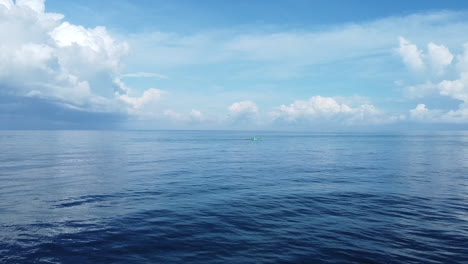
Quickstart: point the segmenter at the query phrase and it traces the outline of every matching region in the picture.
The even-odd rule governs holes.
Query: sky
[[[0,0],[0,129],[183,129],[363,131],[387,130],[468,130],[468,35],[468,1],[362,1],[254,0],[225,1],[207,0],[116,0],[112,1],[70,0]]]

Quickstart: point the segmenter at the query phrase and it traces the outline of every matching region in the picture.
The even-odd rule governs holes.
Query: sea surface
[[[192,131],[0,131],[0,263],[303,263],[468,263],[468,132],[392,134]],[[264,141],[249,141],[249,137],[261,137]]]

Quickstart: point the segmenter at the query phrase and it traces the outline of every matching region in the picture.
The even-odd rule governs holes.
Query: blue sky
[[[0,121],[0,128],[81,129],[265,129],[312,130],[447,129],[466,129],[468,122],[468,39],[463,32],[468,32],[468,4],[464,1],[264,1],[207,1],[129,1],[47,0],[0,0]]]

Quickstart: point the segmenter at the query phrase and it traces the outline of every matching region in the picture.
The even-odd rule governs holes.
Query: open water
[[[468,133],[376,134],[196,131],[0,131],[0,263],[275,263],[468,263]],[[264,141],[249,141],[252,136],[263,137]]]

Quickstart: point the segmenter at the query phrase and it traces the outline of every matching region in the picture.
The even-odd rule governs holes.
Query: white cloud
[[[391,120],[385,117],[383,112],[379,110],[374,106],[370,104],[363,104],[356,107],[352,107],[344,103],[340,103],[334,98],[318,96],[314,96],[306,101],[298,100],[289,105],[282,105],[271,114],[275,120],[284,120],[289,122],[302,121],[341,122],[342,122],[348,125],[353,124],[367,124],[387,122]]]
[[[248,119],[255,118],[257,115],[259,111],[257,104],[251,101],[240,101],[242,102],[237,102],[232,104],[229,108],[229,109],[231,116],[235,119]]]
[[[462,104],[458,110],[454,110],[446,111],[438,109],[428,109],[425,104],[418,104],[415,109],[410,110],[410,115],[411,119],[416,121],[430,123],[464,123],[468,122],[468,107]]]
[[[143,106],[156,101],[160,99],[161,97],[165,92],[158,89],[152,88],[151,88],[147,90],[139,97],[132,97],[127,94],[117,94],[117,98],[122,101],[132,106],[133,108],[138,109],[142,108]]]
[[[0,9],[2,4],[5,8],[9,9],[12,8],[14,4],[13,1],[14,0],[0,0]]]
[[[468,103],[468,72],[466,73],[461,73],[460,79],[450,80],[443,80],[437,83],[434,83],[429,81],[425,83],[406,87],[407,94],[411,98],[423,98],[432,95],[440,95],[445,96]]]
[[[194,120],[203,121],[205,118],[201,111],[194,109],[192,109],[189,115],[192,120]]]
[[[32,90],[25,95],[29,97],[34,97],[42,95],[41,94],[41,92],[36,90]]]
[[[239,63],[246,68],[253,68],[261,74],[267,68],[273,77],[295,78],[302,73],[296,69],[304,66],[373,57],[384,57],[392,59],[391,50],[398,35],[410,36],[415,43],[428,43],[426,55],[414,44],[402,37],[398,51],[408,66],[415,69],[434,68],[438,73],[448,70],[454,59],[449,47],[464,37],[456,33],[468,31],[468,23],[461,19],[458,23],[450,23],[467,14],[462,12],[440,12],[400,17],[393,17],[365,23],[343,25],[316,31],[284,31],[272,32],[266,28],[249,31],[226,31],[201,32],[191,35],[157,32],[132,35],[130,40],[138,51],[132,59],[134,65],[160,66],[152,69],[185,65],[196,65],[226,63]],[[98,109],[123,109],[122,105],[138,111],[159,100],[165,92],[155,88],[144,91],[136,91],[126,86],[123,78],[167,78],[167,76],[155,73],[141,72],[122,74],[122,60],[129,52],[129,45],[124,41],[119,41],[104,27],[86,28],[63,20],[63,15],[45,12],[45,0],[19,0],[15,2],[8,0],[0,0],[0,93],[47,98],[58,98],[76,105]],[[344,101],[339,98],[314,97],[307,101],[297,101],[290,105],[281,105],[274,113],[276,119],[290,120],[330,118],[350,123],[373,120],[385,120],[383,113],[366,100],[359,102]],[[425,81],[426,85],[414,85],[413,93],[421,97],[434,92],[466,102],[468,97],[467,82],[461,73],[459,79],[435,80]],[[231,118],[258,118],[260,114],[258,105],[250,100],[232,104],[229,108]],[[207,117],[195,108],[189,113],[181,114],[172,110],[165,112],[166,116],[186,120],[203,120]],[[468,52],[457,57],[459,71],[466,72],[468,68]],[[452,111],[451,116],[460,116],[463,108]],[[434,43],[440,43],[443,38],[447,40],[442,46]]]
[[[25,68],[45,70],[45,71],[52,70],[48,64],[53,58],[54,54],[54,49],[48,45],[32,43],[27,43],[17,48],[13,54],[11,54],[13,62],[21,68],[25,69]]]
[[[120,104],[129,105],[129,113],[133,109],[138,110],[151,103],[159,100],[164,92],[157,89],[151,89],[142,92],[140,96],[135,96],[136,92],[127,87],[119,77],[122,66],[122,58],[129,53],[129,45],[125,42],[118,41],[103,27],[88,28],[62,21],[64,15],[45,12],[44,0],[28,0],[16,1],[0,0],[0,41],[0,84],[3,84],[1,92],[14,95],[33,96],[39,96],[43,98],[56,98],[75,105],[80,105],[92,111],[113,111],[122,112]],[[156,77],[162,78],[166,76],[150,73],[129,74],[125,77]]]
[[[439,93],[437,85],[429,81],[428,82],[421,84],[414,85],[406,87],[406,95],[410,98],[421,98]]]
[[[127,55],[129,48],[128,43],[118,43],[110,36],[105,27],[97,27],[93,29],[87,29],[81,26],[72,25],[66,21],[59,26],[53,29],[49,34],[54,41],[57,47],[58,59],[59,63],[70,72],[82,78],[92,78],[96,73],[105,72],[112,73],[112,75],[117,75],[121,68],[121,60],[123,56]]]
[[[451,64],[454,58],[454,57],[448,48],[443,45],[437,45],[431,42],[428,45],[428,56],[429,62],[438,73],[440,74],[443,72],[444,68]]]
[[[118,94],[128,94],[132,92],[132,90],[120,79],[122,78],[115,78],[114,81],[114,83],[117,87],[119,91],[115,93]]]
[[[413,120],[428,122],[452,123],[468,122],[467,106],[468,104],[468,45],[465,44],[463,53],[457,57],[458,61],[455,74],[458,74],[459,78],[455,79],[443,79],[444,75],[434,76],[430,76],[434,79],[440,79],[437,81],[426,81],[425,83],[413,85],[406,88],[408,95],[413,98],[423,98],[427,96],[434,95],[445,96],[456,100],[461,101],[457,109],[446,110],[436,109],[428,109],[425,104],[418,104],[415,109],[410,110],[410,115]],[[443,68],[453,63],[454,57],[448,49],[442,45],[436,45],[431,42],[428,44],[428,48],[432,65],[439,70],[439,73],[443,73]],[[455,73],[449,73],[452,75]]]
[[[427,109],[425,104],[418,104],[416,108],[411,110],[410,111],[410,116],[414,119],[421,120],[432,119],[435,114],[434,112]]]
[[[87,105],[93,109],[111,107],[111,100],[114,96],[114,85],[112,76],[117,76],[121,68],[121,60],[128,52],[128,44],[124,42],[117,42],[103,26],[89,29],[62,21],[64,15],[45,12],[45,0],[20,0],[16,1],[0,0],[0,83],[2,87],[0,92],[15,95],[27,95],[31,90],[35,90],[45,98],[55,98],[76,104]],[[105,103],[107,106],[94,106],[92,105]]]
[[[468,102],[468,73],[463,73],[461,78],[456,80],[451,81],[449,80],[445,80],[439,83],[438,87],[441,95],[448,96],[458,100],[460,100],[466,103]]]
[[[404,38],[403,37],[399,37],[399,47],[397,51],[402,58],[404,63],[409,67],[412,69],[416,70],[420,70],[424,69],[425,65],[423,61],[423,52],[414,44],[413,44]]]
[[[16,0],[16,4],[17,6],[26,7],[31,9],[35,11],[35,12],[42,13],[45,11],[45,0]]]

